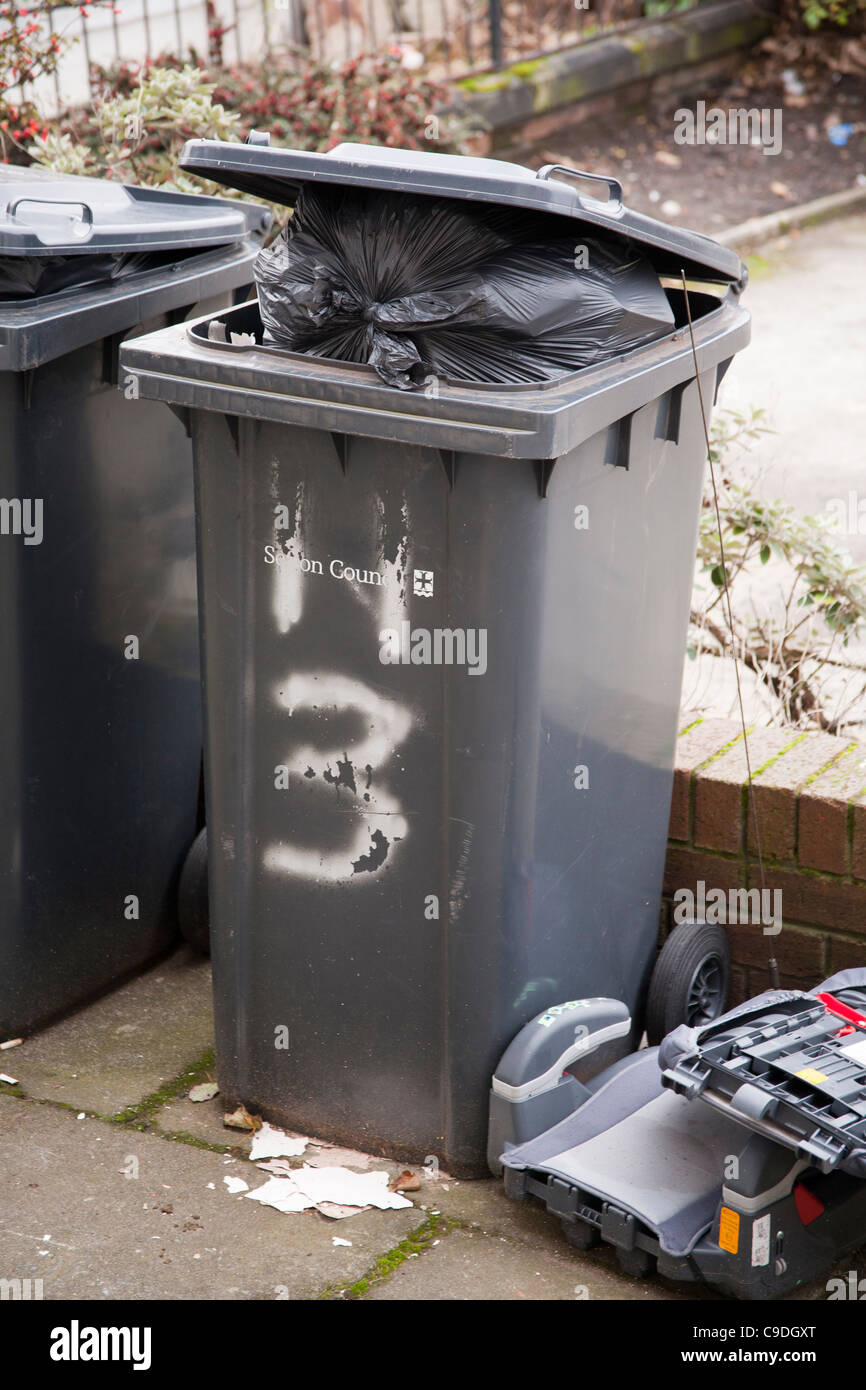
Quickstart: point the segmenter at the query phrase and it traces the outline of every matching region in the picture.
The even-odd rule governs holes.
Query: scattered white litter
[[[235,1176],[224,1176],[223,1181],[227,1187],[229,1194],[233,1195],[239,1193],[249,1191],[249,1186],[242,1178]]]
[[[256,340],[254,334],[248,333],[230,331],[230,337],[232,345],[245,346],[256,346]]]
[[[207,1184],[208,1189],[213,1190],[215,1190],[215,1183],[211,1182]]]
[[[371,1156],[361,1152],[333,1145],[317,1142],[312,1151],[305,1155],[305,1163],[313,1167],[330,1167],[335,1166],[350,1167],[354,1169],[367,1169],[374,1160]]]
[[[339,1247],[352,1247],[352,1241],[336,1236],[332,1237],[332,1246]]]
[[[0,1073],[0,1081],[12,1085],[18,1084],[17,1079],[10,1076],[6,1074]]]
[[[78,1120],[82,1120],[87,1117],[86,1116],[85,1112],[80,1112],[76,1115]]]
[[[254,1160],[284,1157],[297,1157],[303,1153],[307,1143],[306,1138],[294,1138],[265,1122],[254,1135],[249,1157]]]
[[[226,343],[226,330],[225,325],[222,321],[214,320],[208,324],[208,340],[213,342]]]
[[[211,1082],[198,1084],[190,1090],[188,1098],[193,1102],[202,1102],[207,1101],[215,1097],[218,1093],[219,1089],[217,1083]]]
[[[388,1190],[389,1174],[383,1170],[359,1174],[341,1167],[315,1168],[305,1166],[288,1177],[272,1177],[260,1188],[247,1194],[249,1198],[283,1211],[299,1211],[315,1206],[338,1219],[370,1206],[382,1209],[398,1209],[413,1206],[409,1199]]]
[[[283,1212],[297,1212],[311,1208],[315,1204],[300,1192],[291,1179],[272,1177],[261,1187],[244,1195],[250,1199],[272,1207]]]
[[[23,1044],[23,1040],[21,1037],[5,1041],[0,1044],[0,1051],[9,1049],[17,1046]]]
[[[293,1166],[285,1159],[271,1159],[266,1161],[257,1163],[258,1168],[271,1174],[278,1176],[291,1176],[294,1171]]]

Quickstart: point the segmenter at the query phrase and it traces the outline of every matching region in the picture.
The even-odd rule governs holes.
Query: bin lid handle
[[[602,175],[558,164],[548,164],[538,170],[536,177],[541,180],[547,180],[555,173],[563,173],[576,178],[604,183],[609,191],[610,213],[619,213],[622,207],[623,191],[622,184],[613,176]]]
[[[77,240],[83,241],[89,239],[93,232],[93,213],[89,205],[79,200],[66,201],[28,196],[16,199],[8,208],[8,217],[18,219],[31,227],[40,242],[46,245],[68,243],[71,234]],[[26,206],[40,209],[31,220],[20,214],[18,210]],[[78,216],[68,211],[56,212],[60,209],[78,209]],[[62,217],[62,226],[57,225]],[[74,224],[70,230],[70,223]]]

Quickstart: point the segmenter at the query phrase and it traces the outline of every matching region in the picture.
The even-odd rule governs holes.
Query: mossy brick
[[[852,968],[866,968],[866,938],[862,941],[851,940],[847,938],[832,936],[829,939],[829,949],[826,974],[828,976],[842,970]]]
[[[784,925],[778,935],[765,935],[760,924],[744,924],[729,924],[726,928],[732,959],[738,966],[760,970],[764,969],[771,955],[775,956],[781,973],[789,977],[814,983],[822,978],[826,949],[825,939],[822,933],[805,931]]]
[[[668,848],[664,874],[664,894],[671,897],[680,890],[687,889],[693,893],[697,893],[697,885],[702,882],[707,892],[713,889],[720,889],[727,893],[731,888],[745,887],[745,866],[743,861],[734,858],[730,859],[708,854],[685,847],[671,844]]]
[[[683,721],[683,730],[676,742],[674,773],[669,830],[669,838],[686,841],[690,839],[690,807],[693,772],[737,738],[741,733],[740,727],[733,721],[695,717],[690,727],[687,716]]]
[[[694,844],[699,847],[737,853],[742,849],[745,799],[743,789],[748,777],[746,746],[741,733],[730,749],[701,768],[695,780],[694,797]],[[761,728],[748,731],[748,756],[753,775],[801,735],[789,729]]]
[[[793,861],[796,855],[797,811],[798,792],[813,777],[846,752],[849,742],[821,732],[814,732],[799,736],[789,736],[789,746],[763,768],[753,760],[755,807],[763,855],[782,861]],[[747,819],[748,846],[751,851],[756,851],[754,816]]]
[[[848,833],[849,803],[866,790],[866,745],[856,745],[801,789],[798,801],[797,859],[802,866],[842,875],[849,873]]]
[[[816,926],[852,935],[866,937],[866,884],[853,883],[813,871],[769,867],[766,871],[767,886],[782,891],[782,916],[785,921]],[[759,886],[758,868],[753,862],[748,869],[749,887]]]

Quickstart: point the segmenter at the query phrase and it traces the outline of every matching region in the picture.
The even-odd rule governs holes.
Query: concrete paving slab
[[[206,1143],[247,1153],[251,1145],[251,1136],[240,1130],[225,1126],[223,1122],[226,1107],[221,1095],[207,1102],[191,1102],[186,1094],[160,1108],[153,1117],[153,1127],[161,1133],[187,1135]]]
[[[606,1260],[559,1253],[554,1246],[536,1249],[481,1232],[453,1229],[422,1255],[407,1258],[385,1282],[375,1285],[362,1301],[424,1300],[429,1301],[563,1301],[604,1300],[653,1301],[683,1298],[682,1294],[652,1282],[631,1280],[617,1273]]]
[[[752,278],[742,300],[752,315],[752,342],[736,359],[720,390],[721,407],[745,410],[754,405],[767,411],[766,424],[776,432],[756,443],[739,463],[750,473],[758,473],[763,496],[782,497],[804,514],[825,514],[832,499],[847,501],[852,491],[860,502],[866,500],[863,463],[866,440],[866,397],[863,390],[862,344],[866,327],[866,300],[862,292],[862,269],[866,259],[866,217],[859,215],[802,231],[797,237],[786,238],[782,247],[772,244],[752,262]],[[866,506],[858,515],[855,507],[851,512],[858,522],[837,538],[859,563],[866,561]],[[731,463],[739,459],[732,449]]]
[[[103,1115],[115,1114],[157,1091],[198,1059],[212,1046],[213,1033],[209,962],[184,947],[162,963],[98,1001],[28,1039],[19,1047],[4,1054],[4,1069],[17,1077],[28,1096],[64,1102]]]
[[[0,1096],[0,1167],[4,1176],[0,1201],[0,1276],[7,1278],[42,1278],[44,1299],[312,1299],[325,1285],[354,1281],[425,1218],[416,1209],[372,1210],[346,1220],[331,1221],[315,1212],[284,1214],[227,1193],[222,1177],[241,1174],[253,1188],[266,1178],[248,1163],[90,1118],[79,1120],[68,1110]],[[333,1246],[334,1235],[353,1241],[351,1247]]]

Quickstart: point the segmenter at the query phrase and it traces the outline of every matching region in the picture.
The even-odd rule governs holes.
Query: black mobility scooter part
[[[680,923],[666,940],[653,971],[647,1000],[646,1031],[649,1045],[659,1045],[664,1037],[683,1022],[693,1028],[711,1022],[722,1014],[726,1006],[730,982],[730,953],[726,934],[720,926],[703,922]]]
[[[502,1153],[507,1193],[538,1197],[560,1220],[570,1244],[587,1249],[597,1238],[616,1247],[624,1270],[644,1273],[655,1260],[659,1274],[677,1280],[700,1280],[741,1299],[777,1298],[816,1276],[866,1240],[866,1191],[851,1135],[862,1134],[861,1096],[848,1063],[857,1063],[866,1032],[855,1019],[866,1004],[866,970],[843,972],[808,995],[777,990],[736,1009],[707,1029],[679,1029],[660,1049],[645,1049],[607,1069],[589,1083],[589,1093],[563,1121]],[[713,1086],[739,1090],[739,1106],[689,1103],[711,1100]],[[734,1038],[726,1056],[706,1057],[723,1035]],[[847,1141],[847,1157],[834,1159],[827,1137]],[[829,1012],[819,994],[829,992],[849,1013]],[[796,1073],[823,1069],[827,1084]],[[770,1058],[759,1050],[765,1042],[777,1044]],[[674,1071],[682,1085],[672,1089],[670,1078]],[[686,1065],[699,1052],[698,1066]]]
[[[698,1031],[696,1046],[663,1073],[664,1085],[689,1098],[698,1096],[708,1104],[737,1118],[743,1125],[774,1140],[826,1173],[839,1166],[858,1177],[866,1177],[866,1017],[856,1024],[857,1011],[828,994],[818,997],[801,995],[734,1016]]]

